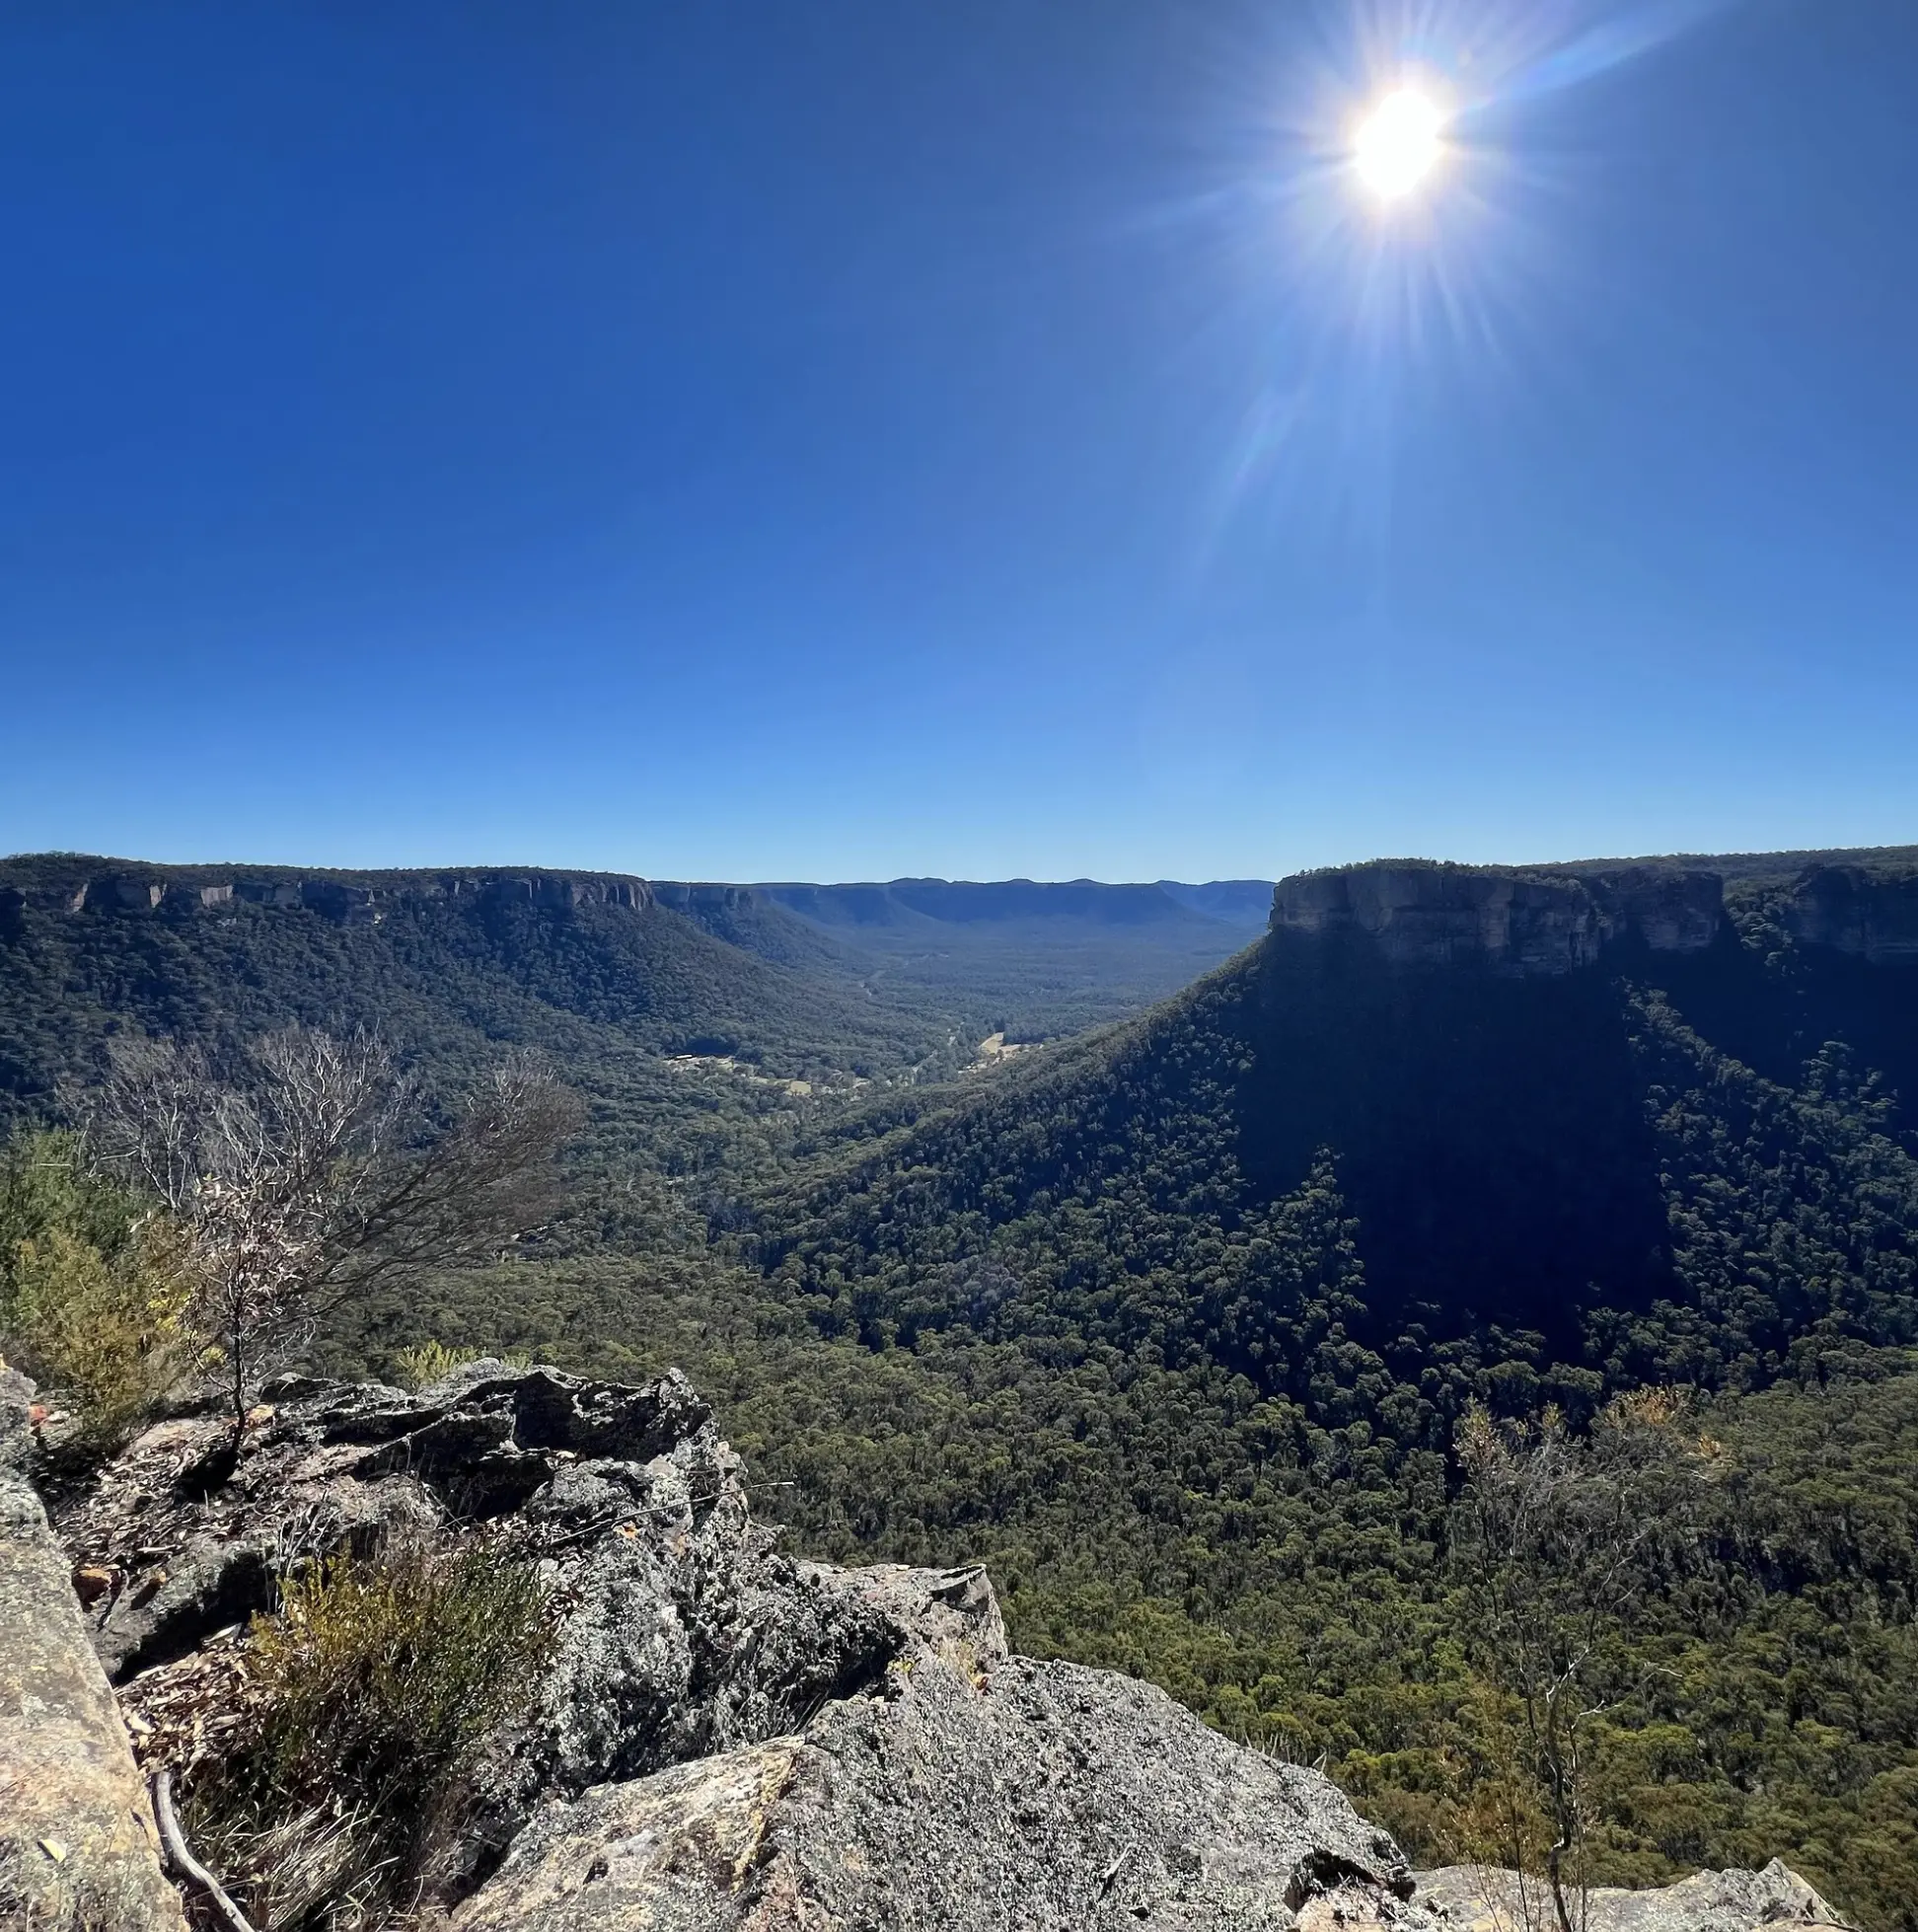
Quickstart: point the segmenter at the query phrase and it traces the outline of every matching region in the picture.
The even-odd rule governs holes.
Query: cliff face
[[[61,878],[0,884],[0,920],[17,919],[30,909],[72,914],[228,914],[238,905],[282,911],[306,909],[342,925],[375,925],[405,901],[465,901],[568,910],[589,905],[616,906],[637,911],[662,902],[686,910],[688,887],[655,888],[646,880],[624,875],[530,872],[370,873],[357,877],[217,874],[217,868],[142,868],[134,873],[105,871]]]
[[[1856,866],[1827,866],[1808,869],[1795,883],[1782,911],[1786,927],[1800,943],[1818,945],[1863,957],[1874,963],[1918,960],[1918,874],[1900,876]]]
[[[1593,962],[1613,943],[1633,935],[1658,952],[1698,952],[1713,943],[1723,912],[1722,882],[1717,874],[1634,868],[1587,876],[1387,862],[1295,875],[1280,881],[1274,895],[1272,929],[1313,935],[1352,930],[1369,936],[1388,960],[1407,966],[1445,966],[1477,961],[1512,975],[1563,974]]]
[[[738,910],[757,903],[757,896],[753,888],[717,883],[659,882],[652,883],[650,890],[657,903],[682,912],[709,912]]]

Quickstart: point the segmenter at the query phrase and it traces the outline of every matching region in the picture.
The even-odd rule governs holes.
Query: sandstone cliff
[[[1798,942],[1828,947],[1878,963],[1918,960],[1918,874],[1903,874],[1855,866],[1825,866],[1807,869],[1795,882],[1783,908],[1785,924]]]
[[[1637,868],[1585,875],[1379,860],[1370,864],[1294,875],[1278,882],[1271,921],[1273,930],[1314,935],[1347,930],[1367,935],[1385,958],[1400,965],[1438,966],[1480,961],[1499,971],[1521,975],[1566,973],[1593,962],[1620,939],[1635,938],[1655,951],[1687,952],[1705,949],[1717,936],[1723,909],[1723,884],[1717,873]]]
[[[658,894],[648,881],[626,875],[561,873],[549,871],[408,872],[307,876],[283,872],[267,876],[224,872],[219,868],[142,866],[133,871],[99,871],[0,885],[0,919],[17,919],[30,909],[77,914],[231,914],[236,904],[273,911],[307,910],[343,925],[377,925],[397,906],[411,900],[447,900],[528,905],[560,910],[603,904],[637,911],[667,901],[685,910],[689,887],[672,887]],[[740,888],[698,888],[737,893]]]

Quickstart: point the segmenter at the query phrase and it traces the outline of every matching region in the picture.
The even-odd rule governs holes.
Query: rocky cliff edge
[[[66,1677],[34,1709],[5,1710],[4,1748],[67,1761],[26,1828],[31,1838],[93,1831],[103,1873],[116,1861],[151,1885],[150,1822],[105,1679],[112,1676],[149,1770],[168,1765],[188,1785],[245,1723],[245,1624],[290,1562],[431,1524],[453,1528],[508,1519],[564,1613],[535,1706],[492,1741],[441,1897],[460,1932],[760,1932],[1159,1927],[1162,1931],[1430,1931],[1451,1923],[1439,1898],[1421,1896],[1398,1849],[1322,1775],[1232,1745],[1154,1688],[1114,1673],[1012,1656],[983,1569],[838,1568],[789,1558],[751,1517],[741,1465],[695,1391],[677,1375],[637,1388],[481,1362],[420,1393],[288,1376],[268,1388],[237,1450],[216,1416],[183,1415],[149,1430],[58,1517],[72,1571],[4,1552],[35,1626],[66,1632]],[[127,1925],[177,1924],[164,1897]]]
[[[1499,973],[1521,976],[1565,974],[1595,962],[1615,945],[1637,943],[1656,953],[1694,953],[1712,946],[1724,924],[1724,879],[1714,870],[1655,864],[1571,869],[1478,867],[1411,860],[1384,860],[1291,875],[1277,883],[1269,925],[1273,931],[1316,938],[1343,933],[1360,934],[1394,965],[1424,967],[1480,963]],[[1918,961],[1918,874],[1895,865],[1816,864],[1780,879],[1777,915],[1794,941],[1884,964]]]

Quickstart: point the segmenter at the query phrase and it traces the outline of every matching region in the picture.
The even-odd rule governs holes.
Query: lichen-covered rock
[[[149,1748],[185,1768],[208,1746],[208,1733],[181,1723],[229,1672],[224,1645],[209,1675],[204,1647],[272,1601],[275,1575],[295,1559],[371,1546],[391,1531],[479,1519],[509,1521],[564,1612],[533,1710],[494,1741],[477,1781],[469,1864],[483,1869],[542,1801],[791,1731],[825,1703],[874,1684],[913,1644],[943,1643],[982,1655],[1003,1653],[1003,1628],[982,1572],[842,1571],[785,1557],[748,1511],[741,1464],[683,1376],[630,1387],[492,1361],[467,1366],[421,1393],[289,1376],[273,1383],[236,1448],[230,1421],[212,1412],[174,1418],[146,1432],[64,1516],[61,1526],[96,1598],[88,1614],[101,1659],[155,1733]]]
[[[208,1410],[163,1421],[140,1437],[60,1519],[59,1527],[77,1563],[107,1579],[90,1612],[96,1647],[115,1681],[187,1655],[208,1635],[270,1605],[273,1574],[294,1559],[371,1545],[398,1526],[512,1516],[582,1455],[650,1457],[710,1430],[709,1412],[679,1375],[635,1388],[484,1361],[416,1395],[378,1384],[346,1384],[291,1375],[269,1384],[237,1444],[228,1417]]]
[[[1438,1922],[1404,1899],[1412,1885],[1391,1838],[1363,1821],[1328,1779],[1230,1745],[1156,1689],[1110,1672],[1000,1656],[965,1669],[922,1647],[873,1690],[830,1704],[801,1732],[625,1783],[604,1785],[541,1813],[516,1841],[502,1869],[455,1917],[461,1932],[611,1932],[657,1927],[682,1932],[782,1932],[831,1927],[838,1932],[1035,1932],[1112,1925],[1179,1932],[1278,1932],[1302,1924],[1427,1928]]]
[[[1761,1928],[1801,1926],[1836,1927],[1845,1922],[1807,1882],[1775,1859],[1762,1870],[1705,1871],[1668,1887],[1632,1890],[1594,1887],[1583,1901],[1586,1932],[1761,1932]],[[1517,1874],[1497,1868],[1457,1866],[1418,1873],[1418,1898],[1445,1911],[1457,1932],[1510,1932],[1528,1923],[1554,1923],[1550,1901],[1535,1879],[1521,1882],[1532,1906],[1528,1912]]]
[[[179,1896],[161,1872],[151,1808],[115,1700],[83,1627],[67,1558],[49,1532],[41,1503],[22,1472],[31,1387],[19,1375],[0,1369],[0,1923],[47,1928],[113,1927],[115,1932],[183,1932]]]

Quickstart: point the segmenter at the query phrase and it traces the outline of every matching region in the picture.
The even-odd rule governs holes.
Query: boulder
[[[1800,1926],[1842,1927],[1845,1922],[1809,1885],[1775,1859],[1762,1870],[1705,1871],[1668,1887],[1634,1890],[1595,1887],[1585,1898],[1585,1932],[1760,1932],[1760,1928]],[[1521,1881],[1512,1871],[1472,1866],[1456,1866],[1418,1873],[1419,1898],[1444,1910],[1456,1932],[1508,1932],[1530,1923],[1554,1924],[1549,1897],[1541,1894],[1537,1880]]]
[[[32,1386],[13,1372],[0,1372],[0,1923],[48,1929],[111,1927],[116,1932],[184,1932],[179,1896],[162,1873],[152,1810],[118,1707],[82,1623],[68,1559],[49,1531],[43,1509],[24,1473]]]
[[[802,1731],[594,1790],[542,1812],[515,1842],[499,1873],[455,1915],[458,1932],[605,1932],[613,1928],[671,1927],[677,1932],[782,1932],[831,1927],[838,1932],[971,1932],[1110,1925],[1187,1932],[1324,1925],[1431,1928],[1441,1923],[1408,1899],[1413,1884],[1391,1838],[1364,1821],[1327,1778],[1229,1744],[1157,1689],[1110,1672],[982,1653],[970,1665],[921,1645],[903,1656],[879,1685],[829,1704]]]

